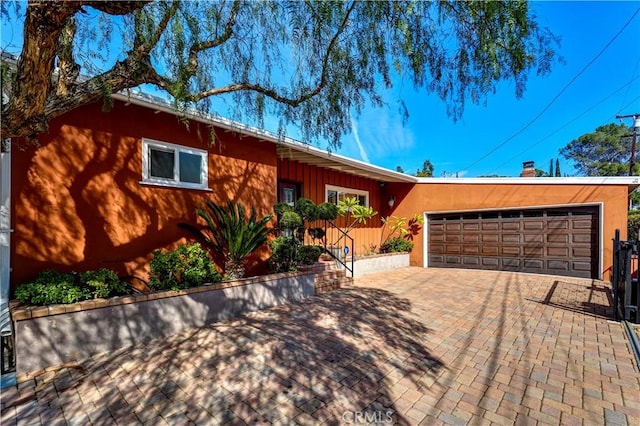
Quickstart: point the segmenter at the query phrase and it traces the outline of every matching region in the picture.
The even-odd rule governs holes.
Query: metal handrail
[[[354,275],[354,259],[355,255],[354,250],[354,239],[350,236],[343,230],[330,220],[325,220],[324,229],[325,233],[324,244],[324,252],[327,253],[343,266],[346,271],[350,272],[352,278]],[[337,244],[341,248],[340,240],[344,239],[346,243],[350,243],[351,262],[351,267],[347,266],[346,259],[347,252],[345,252],[345,257],[344,261],[340,259],[340,255],[336,256],[334,253],[327,249],[327,235],[328,237],[327,229],[329,228],[334,229],[338,231],[340,235],[336,241],[330,244],[332,246]],[[348,247],[345,243],[344,247]]]

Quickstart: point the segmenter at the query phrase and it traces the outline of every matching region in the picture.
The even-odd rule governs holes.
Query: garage
[[[467,212],[440,214],[428,214],[428,267],[442,267],[499,270],[538,273],[599,279],[600,248],[599,233],[599,206],[594,206],[564,207]]]

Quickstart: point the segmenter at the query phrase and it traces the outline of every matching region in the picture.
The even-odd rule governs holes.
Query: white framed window
[[[142,183],[192,189],[208,189],[208,153],[204,150],[143,138],[142,143]]]
[[[367,191],[348,188],[325,184],[325,201],[331,203],[336,204],[340,201],[346,198],[351,198],[355,197],[359,202],[360,205],[367,207],[369,206],[369,192]]]

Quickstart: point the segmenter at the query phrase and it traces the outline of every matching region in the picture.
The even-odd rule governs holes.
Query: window
[[[358,200],[360,205],[369,207],[369,192],[367,191],[353,189],[340,187],[331,185],[325,185],[325,201],[331,203],[336,204],[340,201],[348,197],[350,198],[354,197]]]
[[[142,181],[144,183],[195,189],[208,189],[208,174],[207,151],[143,138],[142,168],[143,172]]]

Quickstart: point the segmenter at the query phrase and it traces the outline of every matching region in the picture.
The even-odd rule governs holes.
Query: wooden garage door
[[[575,207],[531,210],[509,210],[439,215],[429,215],[428,228],[428,266],[515,271],[593,278],[598,278],[599,251],[598,230],[598,207]]]

